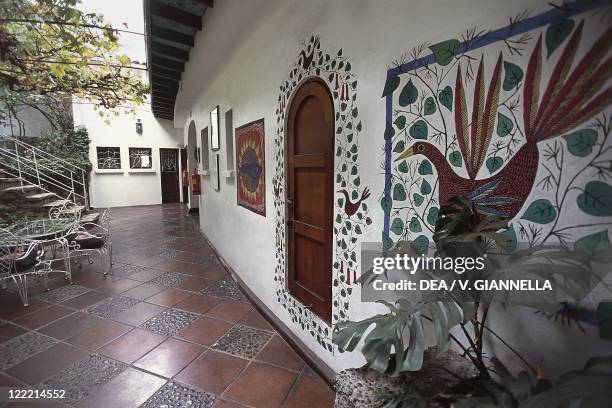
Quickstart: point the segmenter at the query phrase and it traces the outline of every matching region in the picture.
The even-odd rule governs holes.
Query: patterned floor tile
[[[116,277],[126,278],[136,273],[144,271],[150,268],[145,267],[137,265],[125,264],[120,264],[113,266],[112,275]]]
[[[211,394],[201,391],[173,382],[169,382],[153,395],[141,408],[157,408],[161,407],[168,408],[181,408],[185,407],[196,408],[208,408],[212,407],[215,401],[215,396]]]
[[[173,272],[168,272],[149,281],[148,283],[161,286],[172,287],[179,285],[192,276],[184,274]]]
[[[171,336],[177,333],[199,317],[197,314],[187,312],[175,309],[168,309],[156,316],[145,322],[142,326],[140,327],[155,333],[167,336]]]
[[[85,397],[98,387],[108,382],[126,369],[127,365],[115,361],[100,355],[91,355],[66,368],[41,384],[41,388],[50,389],[61,389],[66,391],[66,399],[62,401],[70,404],[76,402]]]
[[[240,290],[237,285],[230,277],[227,277],[222,279],[215,282],[199,292],[205,295],[212,296],[245,302],[248,300]]]
[[[29,332],[12,339],[0,345],[0,370],[3,371],[24,361],[34,355],[42,351],[47,349],[57,343],[57,341],[51,338],[35,332]]]
[[[160,258],[168,260],[177,258],[181,253],[181,251],[177,250],[169,250],[162,252],[159,256]]]
[[[110,318],[126,310],[140,302],[139,300],[132,298],[121,296],[113,296],[91,306],[86,309],[87,312],[104,318]]]
[[[43,293],[37,296],[37,298],[44,301],[56,303],[60,303],[78,296],[91,291],[91,289],[83,286],[75,285],[67,285]]]
[[[211,348],[249,359],[255,357],[272,337],[271,333],[246,326],[238,325],[231,329],[212,346]]]

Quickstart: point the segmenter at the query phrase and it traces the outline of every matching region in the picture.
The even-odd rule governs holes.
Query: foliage
[[[66,128],[64,122],[65,114],[57,110],[62,107],[55,102],[75,97],[91,102],[97,107],[112,110],[123,108],[126,103],[142,104],[149,87],[132,73],[130,60],[127,56],[120,54],[117,31],[103,21],[102,16],[94,13],[85,13],[78,9],[79,0],[4,0],[0,12],[0,96],[6,107],[3,120],[15,120],[18,110],[26,106],[39,110],[56,128]]]
[[[394,305],[383,301],[390,311],[362,321],[338,323],[334,332],[334,340],[342,350],[354,351],[359,343],[364,342],[361,350],[369,368],[394,376],[421,369],[426,346],[423,326],[429,322],[433,326],[438,352],[444,352],[453,343],[480,373],[473,381],[474,387],[467,400],[462,401],[466,396],[453,396],[459,407],[513,407],[558,406],[559,395],[563,395],[564,401],[583,398],[583,405],[609,396],[610,390],[601,386],[609,383],[611,372],[592,368],[610,364],[609,360],[595,360],[583,370],[569,373],[552,382],[537,377],[538,372],[526,359],[491,328],[489,310],[494,297],[482,291],[444,290],[444,297],[413,302],[402,299]],[[516,236],[506,222],[497,216],[486,216],[477,212],[473,202],[464,197],[454,197],[438,211],[433,238],[437,257],[476,257],[516,247]],[[484,270],[463,273],[462,278],[472,281],[485,277],[492,280],[504,275],[535,277],[554,279],[558,288],[579,298],[588,292],[590,271],[589,256],[590,244],[573,250],[556,247],[533,246],[523,250],[516,250],[504,257],[486,257]],[[505,346],[523,362],[528,370],[514,375],[497,359],[485,353],[483,343],[485,336]],[[577,308],[571,318],[601,325],[601,338],[610,338],[610,304],[604,302],[594,317]],[[533,308],[550,317],[566,311],[568,305],[561,305],[552,299],[543,298],[541,303],[513,303]],[[393,407],[423,406],[423,396],[407,395],[387,396],[386,406]],[[374,278],[373,273],[364,273],[359,281],[363,284]],[[445,279],[444,271],[435,271],[437,279]],[[452,333],[459,330],[466,340],[459,339]]]

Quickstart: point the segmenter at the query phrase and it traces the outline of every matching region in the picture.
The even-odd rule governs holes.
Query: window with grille
[[[97,163],[98,169],[121,169],[120,147],[97,147]]]
[[[152,148],[141,148],[129,147],[129,161],[131,169],[152,169]]]

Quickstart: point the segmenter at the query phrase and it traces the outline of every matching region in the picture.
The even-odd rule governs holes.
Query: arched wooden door
[[[303,84],[297,91],[289,108],[287,127],[286,164],[287,168],[286,187],[288,251],[288,289],[292,294],[315,313],[327,321],[331,320],[332,245],[333,237],[334,116],[333,102],[327,88],[320,80],[314,79]]]

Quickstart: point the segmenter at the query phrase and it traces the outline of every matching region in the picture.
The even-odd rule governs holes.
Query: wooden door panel
[[[331,320],[331,310],[333,199],[334,140],[333,105],[329,92],[323,83],[317,80],[312,80],[303,85],[296,93],[289,110],[287,128],[287,210],[288,259],[287,270],[289,291],[300,301],[325,320]]]
[[[160,148],[160,167],[161,179],[162,203],[174,202],[178,202],[180,198],[179,185],[178,158],[178,150],[174,149]]]

